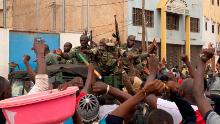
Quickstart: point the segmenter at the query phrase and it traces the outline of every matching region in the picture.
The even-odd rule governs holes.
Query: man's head
[[[11,97],[12,93],[11,95],[11,88],[10,84],[5,78],[0,76],[0,100],[6,99]]]
[[[106,40],[107,39],[103,38],[100,40],[99,47],[100,50],[105,50],[106,48],[106,42],[105,44]]]
[[[188,79],[184,79],[183,82],[179,88],[179,95],[187,100],[188,102],[192,103],[196,102],[194,101],[193,92],[193,79],[191,78],[186,78]]]
[[[147,124],[173,124],[173,119],[171,115],[167,112],[163,110],[159,109],[156,109],[154,110],[148,115]]]
[[[80,41],[81,47],[87,47],[88,45],[89,39],[87,35],[83,34],[82,36],[81,34]]]
[[[69,52],[71,50],[72,46],[73,45],[69,42],[66,42],[64,45],[64,52]]]
[[[136,37],[133,35],[129,35],[127,39],[127,46],[128,48],[132,48],[134,46],[134,42]]]

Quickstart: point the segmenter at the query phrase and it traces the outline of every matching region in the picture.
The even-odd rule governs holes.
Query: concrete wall
[[[93,30],[94,39],[97,43],[103,37],[107,38],[112,37],[112,33],[114,32],[114,15],[116,14],[118,19],[122,41],[124,41],[124,37],[126,37],[126,32],[125,27],[126,17],[124,12],[127,12],[125,5],[127,5],[127,1],[119,0],[89,0],[90,7],[89,5],[88,22],[87,19],[87,0],[66,0],[65,13],[65,31],[63,31],[63,24],[62,20],[63,16],[62,9],[62,0],[56,0],[54,5],[52,0],[48,1],[48,0],[18,0],[14,1],[10,0],[8,1],[13,1],[8,4],[9,8],[13,8],[13,11],[10,11],[11,16],[9,23],[12,19],[11,25],[7,26],[14,30],[25,31],[55,32],[58,33],[64,32],[69,33],[80,33],[84,31],[88,25],[89,30]],[[38,1],[38,8],[36,2]]]
[[[8,65],[9,61],[9,30],[5,29],[0,29],[0,52],[1,50],[0,55],[0,76],[2,76],[6,78],[8,77],[9,67]]]
[[[147,29],[148,33],[148,40],[151,41],[155,38],[156,38],[158,42],[160,38],[160,9],[159,11],[156,7],[160,0],[147,0],[145,5],[145,9],[148,10],[154,11],[154,27],[152,28],[148,27]],[[184,15],[180,15],[179,18],[179,30],[175,31],[176,30],[167,30],[167,43],[176,44],[185,44],[185,33],[182,32],[185,32],[185,20]],[[187,0],[190,10],[190,16],[195,18],[199,18],[200,20],[200,28],[201,30],[202,28],[202,4],[203,3],[199,2],[197,3],[192,5],[191,1],[189,0]],[[129,1],[128,4],[128,17],[127,21],[132,21],[132,9],[133,7],[137,8],[141,8],[141,0],[136,0],[134,1]],[[131,23],[128,27],[128,35],[132,34],[136,36],[137,36],[137,40],[141,40],[141,35],[142,29],[141,31],[141,26],[133,26]],[[191,44],[194,45],[202,45],[202,31],[200,30],[200,32],[198,33],[191,33]]]

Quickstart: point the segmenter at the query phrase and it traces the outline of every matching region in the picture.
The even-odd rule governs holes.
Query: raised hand
[[[100,94],[98,95],[103,94],[104,94],[108,91],[107,90],[108,85],[102,82],[97,82],[93,84],[92,87],[92,92],[95,94]]]
[[[166,90],[169,90],[173,92],[178,92],[178,90],[180,86],[177,82],[173,81],[168,81],[166,85],[168,89]]]
[[[75,77],[75,78],[68,82],[60,85],[58,88],[60,90],[64,90],[71,86],[78,86],[80,89],[83,88],[83,81],[81,77]]]
[[[189,59],[187,55],[183,55],[182,54],[181,59],[184,63],[188,63],[189,61]]]
[[[44,40],[35,38],[34,40],[34,44],[32,50],[34,50],[36,54],[44,54],[45,52],[45,47]]]
[[[207,62],[208,60],[212,58],[215,52],[215,49],[214,48],[210,48],[208,49],[204,49],[202,50],[202,54],[200,55],[201,59],[203,62]]]
[[[23,57],[23,61],[25,64],[29,62],[30,60],[30,56],[28,55],[24,55]]]
[[[149,83],[145,84],[144,88],[145,92],[147,92],[149,94],[153,93],[157,94],[162,92],[165,91],[165,90],[167,87],[164,83],[159,80],[155,80]]]
[[[158,69],[159,62],[158,58],[154,55],[150,55],[149,60],[148,58],[149,71],[150,73],[155,74],[157,73]]]

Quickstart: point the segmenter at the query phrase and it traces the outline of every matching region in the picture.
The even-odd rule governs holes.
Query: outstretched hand
[[[148,60],[149,68],[149,72],[152,74],[157,74],[159,62],[158,58],[154,55],[153,54],[151,55],[150,56]]]
[[[41,39],[39,40],[35,38],[34,40],[34,44],[32,50],[35,50],[33,51],[37,54],[44,54],[45,52],[45,47],[44,40]]]
[[[80,90],[82,87],[83,89],[83,81],[81,77],[75,77],[75,78],[68,82],[60,85],[58,88],[60,90],[65,90],[69,87],[74,86],[78,86]]]
[[[93,84],[92,85],[92,91],[93,93],[98,95],[105,94],[107,90],[108,85],[102,82],[97,82]]]
[[[202,50],[201,59],[203,62],[206,62],[214,56],[215,49],[214,48],[210,48],[208,49],[204,49]]]
[[[166,90],[165,89],[168,87],[161,81],[159,80],[155,80],[151,82],[146,84],[144,87],[145,92],[149,93],[149,94],[153,93],[157,94],[162,92]]]
[[[23,61],[25,64],[29,62],[30,60],[30,56],[28,55],[24,55],[23,57]]]
[[[183,55],[182,54],[181,59],[185,64],[189,62],[189,57],[187,55]]]
[[[178,90],[180,86],[177,82],[173,81],[168,81],[166,85],[168,89],[166,89],[172,92],[178,92]]]

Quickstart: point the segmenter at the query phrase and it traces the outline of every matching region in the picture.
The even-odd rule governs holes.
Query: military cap
[[[80,40],[84,41],[88,41],[89,39],[87,35],[83,34],[82,36],[81,34]]]
[[[135,40],[136,38],[137,37],[133,35],[129,35],[128,38],[130,40]]]

